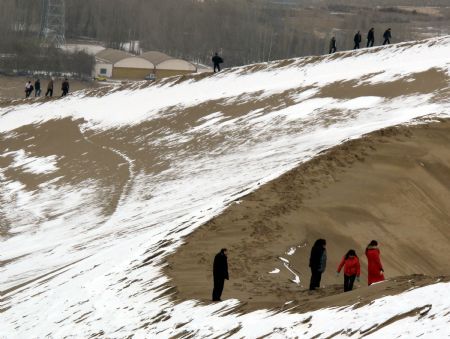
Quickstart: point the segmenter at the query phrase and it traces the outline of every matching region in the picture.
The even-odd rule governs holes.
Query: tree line
[[[392,27],[394,41],[410,40],[420,36],[420,26],[440,25],[448,27],[450,14],[443,10],[444,16],[437,18],[413,11],[396,11],[391,0],[306,0],[286,1],[276,0],[71,0],[66,0],[66,39],[86,38],[98,41],[112,48],[123,48],[131,41],[140,41],[139,46],[145,50],[158,50],[174,56],[209,64],[213,52],[219,52],[224,58],[227,66],[239,65],[270,60],[326,53],[330,36],[336,36],[339,50],[351,48],[354,33],[359,29],[364,35],[371,26],[380,34],[388,27]],[[1,0],[0,5],[0,53],[23,48],[8,40],[23,41],[37,38],[40,27],[41,0]],[[396,0],[401,5],[429,4],[438,6],[448,0]],[[386,4],[395,9],[378,8],[376,4]]]

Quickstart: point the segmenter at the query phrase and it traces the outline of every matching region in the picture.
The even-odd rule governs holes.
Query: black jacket
[[[212,61],[214,64],[218,64],[223,63],[223,59],[219,56],[216,55],[212,57]]]
[[[374,40],[374,32],[375,31],[371,30],[368,32],[367,39],[370,40]]]
[[[227,258],[226,255],[221,252],[219,252],[215,257],[214,259],[213,270],[214,279],[229,279],[228,270]]]
[[[391,32],[390,30],[386,30],[383,35],[384,38],[386,39],[390,39],[391,37]]]
[[[326,262],[327,258],[326,254],[326,250],[321,245],[319,246],[313,246],[311,250],[310,260],[309,267],[314,271],[324,272],[326,267]]]
[[[35,83],[34,87],[36,90],[40,90],[41,88],[41,86],[40,81],[35,81]]]
[[[63,91],[67,91],[68,93],[69,89],[69,83],[68,81],[64,81],[62,84],[61,90],[62,89]]]
[[[361,35],[362,34],[358,33],[354,36],[354,42],[356,43],[360,43],[362,39]]]

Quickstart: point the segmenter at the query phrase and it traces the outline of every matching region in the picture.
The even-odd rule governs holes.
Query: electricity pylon
[[[42,0],[42,6],[41,29],[40,36],[44,43],[58,47],[65,44],[65,0]]]

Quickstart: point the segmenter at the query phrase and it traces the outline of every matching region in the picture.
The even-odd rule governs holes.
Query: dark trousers
[[[337,51],[336,47],[331,47],[333,48],[330,48],[329,54],[335,53]]]
[[[47,91],[45,95],[45,96],[49,96],[52,97],[53,95],[53,89],[47,89]]]
[[[390,39],[389,38],[385,38],[384,43],[383,41],[383,45],[390,44]]]
[[[344,292],[351,291],[353,289],[353,285],[356,278],[356,275],[348,276],[344,274]]]
[[[214,73],[216,73],[216,68],[218,73],[219,72],[221,71],[220,64],[214,64]]]
[[[220,301],[222,292],[223,292],[224,284],[225,279],[221,278],[214,278],[214,286],[212,294],[212,300],[215,301]]]
[[[368,40],[367,43],[367,47],[373,47],[374,43],[374,42],[373,38],[372,40]]]
[[[67,90],[63,90],[62,93],[61,97],[62,96],[63,97],[67,95],[68,93],[68,91]]]
[[[319,288],[320,286],[322,272],[320,272],[316,270],[311,269],[311,273],[310,288],[308,289],[313,290],[316,288]]]
[[[355,42],[354,47],[354,49],[359,49],[360,47],[360,43],[359,42]]]

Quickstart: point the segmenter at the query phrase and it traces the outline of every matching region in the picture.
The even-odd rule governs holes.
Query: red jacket
[[[341,262],[338,267],[337,272],[341,271],[342,267],[344,267],[344,274],[347,276],[351,276],[355,275],[359,277],[360,275],[360,263],[358,257],[348,258],[346,260],[345,256],[344,256],[341,261]]]
[[[370,247],[366,250],[366,254],[368,261],[368,285],[372,285],[370,284],[377,282],[382,281],[385,279],[382,271],[383,269],[380,258],[380,250],[377,248],[370,248]]]

